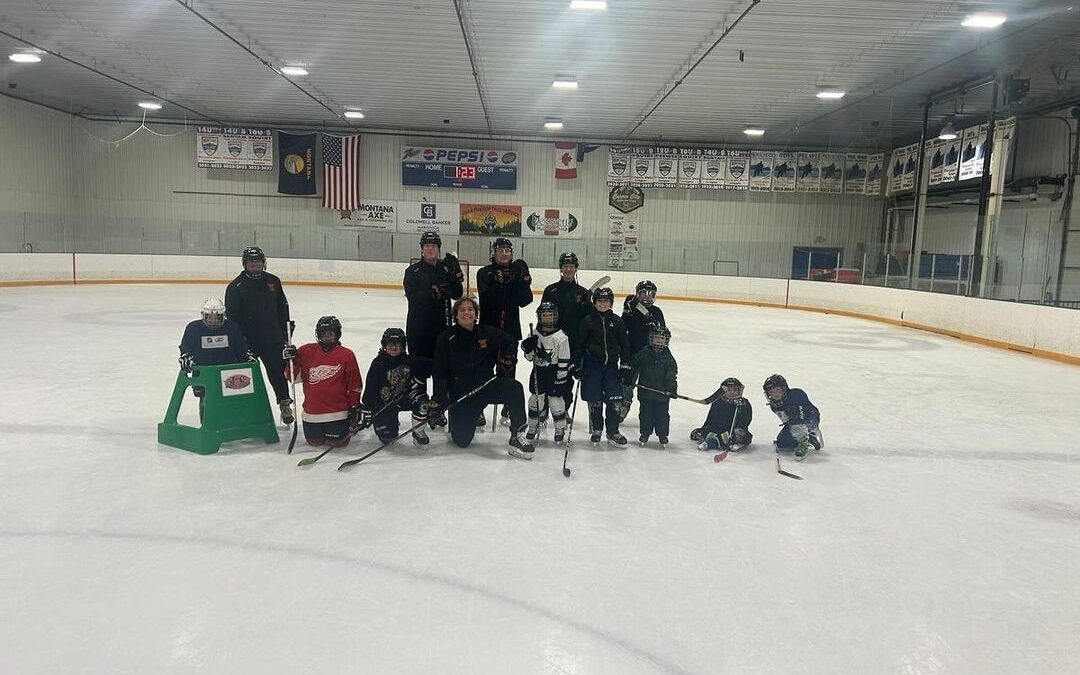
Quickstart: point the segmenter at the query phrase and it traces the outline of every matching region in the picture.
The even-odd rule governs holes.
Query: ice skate
[[[590,432],[590,439],[591,443],[595,446],[599,444],[602,436],[602,432],[598,430],[594,430]]]
[[[607,435],[608,444],[613,447],[624,449],[628,442],[625,436],[618,432]]]
[[[520,433],[515,433],[510,436],[508,454],[513,457],[524,460],[530,460],[533,458],[534,446],[526,440],[522,440]]]
[[[666,447],[668,443],[668,438],[663,436],[662,436],[658,438],[658,442],[660,447],[660,449],[666,449]]]
[[[430,440],[423,428],[418,428],[420,429],[413,430],[411,435],[413,444],[418,448],[422,449],[426,449],[430,442]]]
[[[291,401],[283,400],[285,401],[279,401],[280,415],[281,423],[286,426],[292,425],[295,421],[295,419],[291,405]]]

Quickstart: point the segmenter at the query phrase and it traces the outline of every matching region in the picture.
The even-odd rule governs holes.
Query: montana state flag
[[[316,195],[315,158],[316,133],[295,135],[278,131],[278,192],[282,194],[297,195]]]

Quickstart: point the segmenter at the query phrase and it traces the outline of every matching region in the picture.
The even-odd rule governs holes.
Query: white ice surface
[[[224,289],[188,285],[0,288],[0,343],[5,381],[0,398],[3,469],[0,473],[0,673],[418,673],[704,674],[726,673],[996,673],[1080,673],[1080,460],[1077,453],[1080,368],[855,319],[770,309],[660,301],[673,329],[681,392],[705,397],[729,374],[743,379],[755,408],[755,446],[718,464],[686,439],[706,408],[674,401],[670,448],[592,449],[577,431],[569,480],[560,475],[562,452],[542,444],[532,464],[506,457],[506,430],[483,434],[465,451],[436,434],[426,455],[402,444],[342,474],[336,464],[375,447],[370,435],[312,468],[296,468],[306,448],[288,458],[283,443],[240,442],[205,457],[157,445],[155,432],[174,384],[178,338],[205,296]],[[388,291],[293,288],[289,292],[300,339],[307,340],[318,315],[336,313],[365,373],[384,327],[404,324],[404,298]],[[760,382],[775,371],[806,390],[821,409],[828,450],[801,463],[783,461],[803,482],[778,476],[770,443],[777,426],[761,400]],[[636,411],[623,429],[636,440]]]

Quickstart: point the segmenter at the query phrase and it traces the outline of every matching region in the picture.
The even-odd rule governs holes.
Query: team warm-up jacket
[[[722,389],[716,391],[710,398],[717,397],[711,405],[704,426],[705,431],[719,434],[725,432],[729,432],[734,428],[741,428],[748,429],[753,417],[752,405],[748,399],[742,398],[730,402],[722,398]]]
[[[509,333],[477,323],[471,332],[456,324],[437,337],[433,369],[434,390],[433,399],[441,405],[445,405],[484,383],[493,376],[497,360],[500,356],[507,361],[516,361],[517,342]]]
[[[430,365],[424,366],[419,363],[422,359],[403,353],[393,357],[381,350],[372,361],[367,372],[366,385],[363,395],[363,407],[374,413],[395,399],[402,403],[412,403],[425,393],[423,382],[430,370]]]
[[[623,321],[626,328],[631,352],[636,354],[641,349],[649,344],[649,336],[652,329],[657,326],[665,325],[664,315],[660,309],[654,305],[649,307],[641,303],[637,297],[629,296],[624,303]]]
[[[519,308],[529,305],[533,300],[531,289],[531,277],[527,264],[519,258],[506,266],[500,266],[494,263],[485,266],[477,272],[477,282],[480,310],[479,323],[502,330],[520,340],[522,334],[520,322]],[[501,269],[510,277],[505,283],[498,282],[497,273]]]
[[[788,391],[784,399],[778,402],[770,401],[770,407],[777,415],[782,423],[817,425],[820,421],[820,412],[810,401],[803,390],[796,388]]]
[[[622,319],[610,311],[602,313],[595,311],[585,318],[581,324],[579,341],[581,345],[583,355],[590,355],[604,364],[618,365],[620,359],[625,363],[629,363],[630,355],[627,334]]]
[[[677,393],[677,364],[669,349],[656,350],[651,347],[645,347],[636,352],[631,361],[631,365],[638,375],[637,385],[666,392]],[[639,396],[642,401],[652,400],[657,401],[668,400],[666,396],[648,390],[638,389]]]
[[[287,341],[286,325],[290,317],[288,302],[279,278],[275,275],[265,272],[257,278],[248,277],[245,273],[239,274],[227,287],[225,297],[226,314],[228,318],[238,323],[248,342],[256,352],[282,345]]]
[[[407,268],[403,280],[404,290],[408,300],[408,311],[406,331],[410,339],[417,338],[424,334],[436,335],[450,325],[449,315],[451,301],[459,298],[463,295],[463,278],[457,258],[448,254],[433,265],[427,263],[421,259]],[[444,298],[437,298],[433,290],[434,285],[444,288]]]
[[[580,326],[585,317],[593,311],[588,290],[575,282],[567,282],[560,280],[547,286],[542,295],[541,302],[554,302],[558,308],[559,316],[557,325],[566,335],[570,341],[571,353],[575,359],[580,358]]]
[[[363,383],[354,352],[339,344],[326,353],[318,343],[308,343],[298,348],[294,368],[298,369],[304,392],[303,410],[301,416],[303,421],[317,423],[348,419],[349,409],[360,405]],[[289,377],[289,364],[285,363],[285,375]]]
[[[238,324],[232,320],[226,319],[219,328],[208,328],[202,320],[195,320],[187,325],[179,349],[181,354],[192,354],[197,365],[222,365],[247,361],[247,344]]]

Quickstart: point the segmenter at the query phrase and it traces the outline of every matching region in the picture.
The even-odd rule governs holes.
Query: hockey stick
[[[611,281],[611,276],[604,275],[598,279],[590,286],[588,290],[590,294],[599,288],[607,284]]]
[[[292,436],[288,447],[287,454],[291,455],[297,439],[299,422],[299,406],[297,402],[296,391],[296,375],[294,369],[294,365],[295,359],[290,359],[289,363],[293,412],[294,418]],[[288,323],[288,335],[290,344],[295,328],[295,322],[291,320]]]
[[[335,449],[343,446],[331,446],[317,456],[303,459],[299,462],[297,466],[307,466],[315,463],[330,452]],[[393,399],[379,410],[371,417],[373,421],[392,406],[397,405],[406,392],[403,392]],[[366,427],[359,426],[350,430],[345,440],[351,439],[354,434],[358,433]]]
[[[374,450],[357,459],[347,461],[343,463],[338,467],[338,472],[359,463],[377,453],[389,445],[429,423],[426,420],[410,428],[392,440],[384,443]],[[463,400],[472,396],[496,379],[497,377],[493,376],[479,386],[463,395],[448,405],[442,412],[447,413]],[[471,423],[475,424],[475,420]]]
[[[656,393],[663,394],[672,398],[676,398],[686,400],[697,403],[706,405],[710,405],[720,398],[721,394],[714,394],[704,399],[698,399],[682,395],[674,394],[653,388],[638,384],[637,387],[644,390]]]
[[[565,444],[564,455],[564,460],[562,470],[564,477],[570,477],[571,471],[567,466],[568,454],[571,443],[571,437],[574,421],[574,417],[576,414],[576,406],[580,391],[581,382],[578,380],[577,384],[570,416],[568,422]]]
[[[774,448],[776,452],[776,456],[777,472],[781,475],[798,480],[802,480],[802,477],[784,470],[783,470],[781,465],[780,460],[779,446],[774,442]]]

